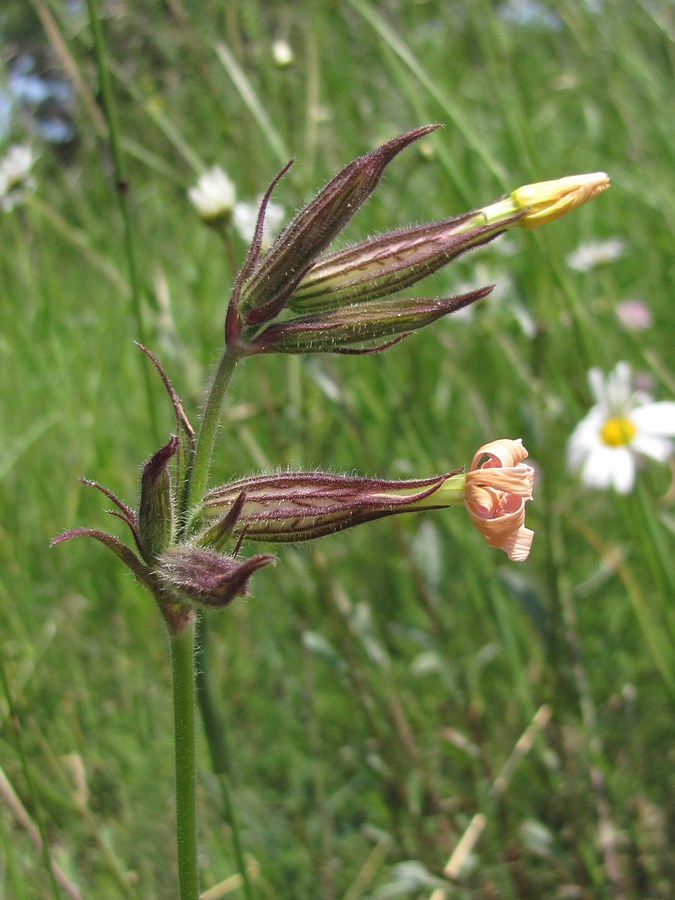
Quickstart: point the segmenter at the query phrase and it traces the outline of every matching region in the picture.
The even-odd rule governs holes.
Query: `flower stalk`
[[[174,722],[174,732],[177,854],[180,900],[197,900],[199,893],[199,882],[197,864],[197,813],[196,790],[195,722],[194,659],[194,619],[184,629],[170,633],[170,642]]]
[[[211,461],[215,444],[215,440],[227,389],[241,355],[235,347],[226,346],[223,352],[209,389],[194,447],[191,470],[187,477],[185,497],[179,514],[185,522],[190,510],[206,492]]]

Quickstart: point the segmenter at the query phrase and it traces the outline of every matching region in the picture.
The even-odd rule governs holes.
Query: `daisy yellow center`
[[[636,427],[630,419],[624,416],[616,416],[607,419],[604,423],[600,432],[601,441],[611,447],[617,447],[629,444],[633,439],[636,433]]]

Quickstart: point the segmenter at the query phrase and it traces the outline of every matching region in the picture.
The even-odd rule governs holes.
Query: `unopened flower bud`
[[[35,181],[31,173],[35,161],[35,157],[30,147],[23,145],[13,145],[0,162],[0,209],[4,212],[10,212],[22,203],[28,194],[35,190]]]
[[[138,516],[138,532],[143,558],[149,563],[164,550],[171,540],[173,517],[171,483],[168,465],[178,450],[179,440],[176,436],[172,436],[168,443],[157,451],[144,465],[141,478],[141,487]]]
[[[391,339],[403,338],[449,314],[465,307],[489,294],[492,289],[490,285],[461,295],[445,298],[390,299],[350,305],[273,323],[252,339],[247,348],[247,353],[318,353],[375,352],[391,345]]]
[[[389,295],[414,284],[441,268],[468,250],[486,244],[515,222],[522,213],[514,213],[486,226],[479,210],[456,217],[389,232],[319,259],[313,264],[289,300],[289,307],[298,312],[312,312],[324,309],[332,309],[350,303],[361,303]]]
[[[240,274],[240,280],[235,286],[238,307],[246,324],[253,325],[268,321],[279,313],[315,258],[331,243],[375,189],[387,165],[412,142],[433,130],[438,126],[424,126],[399,136],[353,161],[340,171],[298,215],[290,222],[263,256],[258,256],[259,249],[254,244]]]
[[[292,49],[288,41],[282,38],[278,38],[273,41],[272,48],[272,58],[275,65],[279,68],[286,68],[292,64],[294,58]]]
[[[186,545],[168,549],[158,560],[155,575],[165,591],[183,596],[196,605],[207,607],[222,607],[228,605],[237,595],[246,596],[249,579],[256,570],[275,561],[271,554],[260,554],[240,561],[228,556],[224,556],[211,549],[202,549]]]

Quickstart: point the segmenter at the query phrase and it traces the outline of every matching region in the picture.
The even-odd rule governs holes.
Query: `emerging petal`
[[[474,456],[470,470],[466,476],[465,505],[472,520],[491,546],[504,550],[512,561],[527,560],[534,533],[524,527],[525,504],[532,496],[534,470],[521,461],[527,457],[527,453],[520,440],[514,441],[505,439],[489,443],[481,447]]]
[[[527,207],[526,215],[520,220],[520,227],[526,229],[534,228],[553,220],[585,203],[609,187],[609,178],[605,172],[595,172],[597,173],[568,176],[555,180],[526,185],[515,190],[510,197],[519,209]]]

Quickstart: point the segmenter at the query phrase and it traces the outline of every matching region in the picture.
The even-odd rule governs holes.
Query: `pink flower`
[[[651,312],[646,303],[638,299],[630,299],[621,302],[617,305],[616,314],[622,326],[628,331],[643,331],[650,327],[652,319]]]
[[[466,476],[465,505],[473,522],[491,546],[504,550],[511,561],[523,561],[528,557],[534,534],[531,530],[524,527],[525,511],[525,502],[532,498],[534,469],[522,462],[528,455],[520,440],[502,439],[483,445],[474,456],[470,469]]]

